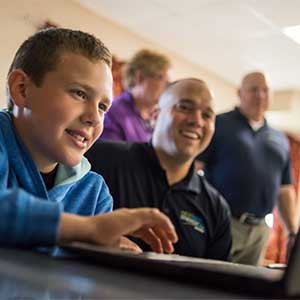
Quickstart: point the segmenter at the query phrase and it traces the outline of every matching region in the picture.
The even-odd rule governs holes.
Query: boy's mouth
[[[66,129],[66,132],[70,135],[71,135],[73,139],[76,143],[78,146],[82,147],[86,147],[87,145],[88,139],[86,135],[82,132],[77,130],[74,130]]]

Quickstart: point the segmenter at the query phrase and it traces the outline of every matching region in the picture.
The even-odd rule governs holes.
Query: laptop
[[[190,257],[173,254],[160,254],[149,252],[137,253],[104,247],[96,246],[79,242],[75,242],[61,246],[65,250],[74,252],[81,257],[86,258],[105,266],[127,269],[157,276],[162,276],[172,280],[176,280],[200,286],[211,286],[215,289],[229,290],[232,292],[262,296],[283,297],[300,297],[300,233],[298,233],[288,264],[284,269],[277,269],[265,267],[260,267],[239,264],[215,260]]]

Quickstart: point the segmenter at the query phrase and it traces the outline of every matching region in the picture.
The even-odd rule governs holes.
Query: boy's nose
[[[82,122],[90,126],[96,127],[97,126],[100,124],[103,118],[100,113],[98,109],[93,108],[91,109],[87,109],[84,113],[81,118]]]

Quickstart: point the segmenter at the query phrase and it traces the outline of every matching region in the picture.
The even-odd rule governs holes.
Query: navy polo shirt
[[[114,208],[125,207],[133,208],[138,207],[154,207],[158,208],[169,216],[173,223],[180,239],[174,246],[177,254],[223,260],[227,260],[231,246],[230,215],[228,206],[222,196],[191,168],[187,176],[181,181],[171,186],[168,184],[165,172],[161,167],[152,145],[145,143],[129,143],[102,141],[98,141],[86,155],[92,165],[92,169],[103,176],[114,199]],[[140,246],[145,250],[150,250],[144,244],[139,242]]]
[[[198,158],[206,163],[205,174],[210,182],[225,198],[229,204],[233,216],[238,216],[246,212],[252,213],[257,217],[263,217],[272,211],[278,197],[278,193],[281,185],[286,184],[291,184],[291,173],[289,151],[289,144],[287,138],[280,132],[268,126],[266,122],[260,129],[256,131],[252,129],[245,116],[241,114],[237,107],[235,110],[218,115],[216,119],[216,129],[211,143],[204,153],[201,154]]]

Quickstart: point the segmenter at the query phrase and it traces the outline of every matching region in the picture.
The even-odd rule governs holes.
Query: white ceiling
[[[284,27],[300,24],[300,0],[165,0],[77,0],[83,5],[98,14],[176,53],[198,65],[212,71],[234,85],[238,85],[242,76],[248,71],[260,69],[268,73],[274,89],[300,89],[300,46],[281,33]]]

